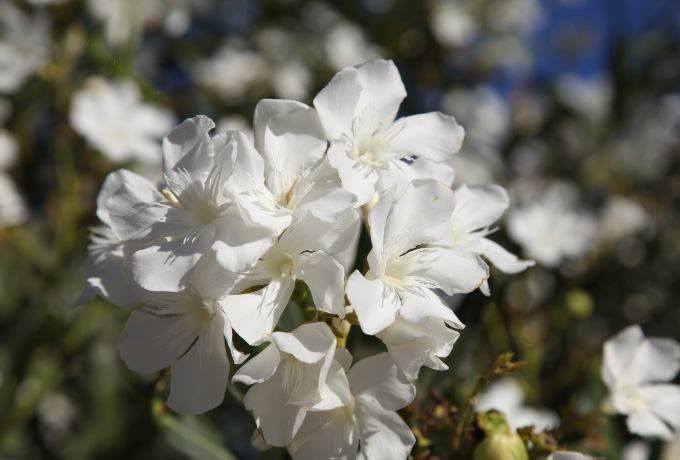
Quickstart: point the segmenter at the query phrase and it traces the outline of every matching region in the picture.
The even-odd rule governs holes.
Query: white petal
[[[666,441],[671,441],[674,437],[674,435],[670,428],[657,416],[651,412],[647,411],[633,413],[627,417],[626,422],[629,431],[634,434],[637,434],[644,437],[656,437]]]
[[[336,348],[334,358],[343,368],[347,373],[351,366],[353,358],[350,352],[345,348]]]
[[[182,316],[170,317],[159,317],[143,311],[133,311],[126,324],[125,328],[118,341],[118,347],[122,358],[128,368],[142,374],[148,374],[158,371],[167,367],[187,350],[195,338],[198,332],[192,328],[190,323]]]
[[[416,393],[416,389],[399,370],[388,353],[382,353],[356,362],[348,374],[348,378],[352,394],[363,401],[371,400],[376,402],[384,409],[390,411],[399,410],[412,402]]]
[[[362,331],[366,334],[373,335],[391,324],[394,320],[401,306],[401,302],[395,291],[379,280],[368,280],[356,270],[349,278],[347,282],[347,296],[359,319]]]
[[[368,402],[358,407],[357,414],[361,444],[361,453],[367,459],[379,458],[392,459],[406,459],[411,451],[415,443],[415,436],[411,430],[396,412],[383,410],[380,406]]]
[[[428,160],[422,157],[418,157],[411,163],[411,167],[417,172],[420,178],[429,178],[437,180],[448,186],[452,186],[455,178],[455,169],[449,162],[438,163]]]
[[[672,426],[676,432],[680,429],[680,385],[668,384],[658,384],[643,387],[639,391],[641,397],[650,411]]]
[[[211,119],[202,115],[198,115],[183,122],[172,130],[163,140],[163,174],[168,178],[168,185],[186,183],[185,175],[189,175],[192,180],[201,182],[208,173],[213,163],[214,153],[214,147],[208,132],[216,126]],[[178,194],[182,190],[173,190]]]
[[[401,103],[406,96],[406,92],[397,68],[391,60],[373,60],[356,67],[362,90],[356,113],[367,108],[372,111],[373,117],[370,131],[374,131],[379,128],[388,126],[394,119]]]
[[[465,132],[452,116],[446,115],[439,112],[415,115],[398,119],[389,130],[398,132],[390,141],[388,149],[395,152],[404,152],[438,162],[443,162],[451,159],[461,148]]]
[[[368,224],[373,248],[371,252],[375,254],[373,257],[376,261],[375,263],[371,262],[371,257],[369,254],[369,260],[372,268],[377,268],[377,259],[380,259],[384,251],[385,243],[385,229],[387,221],[392,205],[393,199],[397,190],[393,188],[382,192],[377,202],[370,210],[368,214]]]
[[[229,132],[236,146],[237,152],[234,165],[234,171],[229,180],[230,186],[237,192],[246,192],[256,188],[260,188],[266,190],[264,183],[264,160],[260,154],[254,147],[249,139],[243,133],[236,131]]]
[[[185,234],[191,226],[186,213],[183,209],[174,207],[154,188],[139,187],[129,183],[124,183],[118,189],[107,201],[106,206],[108,211],[112,229],[121,241],[130,240],[152,240],[169,236]]]
[[[309,408],[310,411],[325,411],[334,409],[349,404],[351,399],[351,395],[349,385],[345,371],[338,361],[333,360],[327,375],[324,387],[321,393],[321,400],[316,404]]]
[[[454,328],[463,328],[465,327],[448,305],[438,296],[429,289],[419,289],[399,292],[402,302],[402,306],[400,312],[400,316],[407,321],[413,324],[423,324],[431,318],[441,318]]]
[[[441,319],[431,318],[424,325],[415,325],[407,322],[400,317],[393,324],[376,335],[385,343],[392,358],[400,371],[410,378],[416,379],[420,368],[424,365],[439,371],[449,369],[438,357],[447,357],[459,336],[459,333],[447,327]]]
[[[196,414],[203,413],[218,406],[222,403],[228,381],[229,363],[226,353],[221,321],[215,319],[209,328],[202,331],[193,347],[180,359],[171,365],[170,393],[166,404],[174,410],[182,414]]]
[[[226,314],[222,311],[220,306],[220,310],[217,314],[220,316],[223,323],[223,334],[226,341],[229,349],[231,353],[234,364],[238,365],[243,363],[249,356],[249,354],[242,353],[241,351],[236,348],[233,342],[233,330],[230,322]]]
[[[240,382],[249,385],[262,382],[272,377],[279,365],[280,359],[280,355],[278,350],[274,345],[269,345],[253,358],[247,362],[236,372],[232,378],[232,382]]]
[[[282,396],[283,374],[280,369],[268,380],[252,386],[246,394],[243,400],[246,409],[251,411],[258,427],[268,445],[275,446],[285,446],[290,442],[305,418],[306,411],[299,407],[286,404]]]
[[[354,209],[348,209],[332,222],[323,222],[312,215],[308,215],[294,224],[283,233],[279,241],[279,246],[290,254],[319,250],[329,253],[337,252],[349,246],[359,231],[361,223],[359,213]]]
[[[359,75],[355,68],[345,68],[336,74],[327,86],[323,88],[315,98],[313,102],[325,131],[328,140],[339,139],[343,133],[350,133],[353,119],[357,111],[357,106],[363,88],[360,82]]]
[[[379,178],[378,172],[371,167],[360,164],[348,157],[346,153],[344,144],[337,142],[332,142],[328,150],[327,156],[330,163],[337,171],[342,183],[343,188],[357,196],[356,206],[362,205],[368,202],[374,195]]]
[[[308,412],[303,423],[289,446],[289,451],[296,460],[336,459],[351,460],[356,459],[359,442],[359,438],[356,426],[344,412],[343,407],[332,411],[314,412]]]
[[[331,256],[321,251],[317,251],[312,253],[306,252],[295,257],[293,275],[306,283],[311,292],[316,308],[321,311],[337,315],[344,319],[345,311],[344,269],[340,263]]]
[[[401,254],[421,244],[431,243],[444,237],[448,230],[452,213],[456,202],[453,192],[450,188],[435,180],[429,179],[413,180],[402,196],[398,199],[389,215],[385,228],[385,249],[389,248],[389,254]]]
[[[282,279],[274,279],[264,288],[252,293],[230,296],[219,302],[232,325],[234,331],[251,345],[259,344],[265,337],[273,331],[291,296],[294,286],[294,281],[291,277]]]
[[[680,343],[671,338],[647,338],[638,346],[634,353],[633,358],[628,368],[632,373],[625,375],[625,381],[633,384],[660,382],[666,382],[672,380],[677,374],[680,369]]]
[[[263,155],[266,166],[265,173],[267,186],[277,196],[286,194],[303,171],[310,168],[325,152],[327,145],[325,134],[316,111],[304,104],[293,101],[271,100],[262,100],[256,107],[254,126],[256,147]]]
[[[602,377],[604,382],[608,385],[611,391],[616,385],[616,381],[627,373],[635,351],[640,346],[644,340],[644,335],[641,329],[638,325],[632,325],[620,332],[615,336],[606,341],[603,348],[603,358]]]
[[[185,242],[181,239],[170,241],[135,252],[132,257],[132,267],[134,279],[142,288],[152,291],[180,291],[191,281],[192,271],[199,261],[203,253],[208,250],[210,242],[207,235],[201,235],[197,240]]]
[[[147,179],[144,177],[124,169],[120,169],[109,174],[103,183],[97,198],[97,215],[100,220],[109,226],[111,225],[107,203],[109,199],[119,189],[122,184],[126,183],[135,187],[155,191],[156,187]]]
[[[279,332],[272,333],[272,340],[280,351],[288,353],[292,355],[301,362],[310,364],[320,362],[330,352],[335,349],[336,343],[336,339],[329,327],[324,323],[312,323],[308,324],[304,324],[289,333]]]
[[[461,231],[465,233],[469,233],[475,230],[488,227],[498,220],[509,207],[509,199],[505,189],[497,185],[490,184],[484,185],[475,184],[477,185],[464,185],[455,190],[456,202],[456,207],[454,211],[454,218]]]
[[[247,225],[240,217],[236,208],[230,208],[223,217],[217,220],[212,248],[216,253],[218,263],[224,268],[233,272],[240,272],[249,269],[274,243],[276,235],[271,229]]]
[[[482,238],[477,241],[476,248],[489,262],[500,270],[506,273],[519,273],[527,268],[535,265],[535,261],[531,260],[520,259],[495,242],[486,238]]]
[[[445,248],[424,248],[413,250],[398,259],[411,268],[405,280],[410,276],[415,277],[422,280],[415,283],[425,287],[433,287],[440,288],[449,295],[471,292],[479,287],[489,276],[489,269],[485,262],[475,253]]]

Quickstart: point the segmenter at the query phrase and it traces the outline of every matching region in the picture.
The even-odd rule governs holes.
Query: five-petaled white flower
[[[415,443],[415,436],[408,426],[395,411],[401,409],[411,403],[415,396],[415,388],[399,371],[387,352],[361,360],[350,368],[352,357],[346,349],[337,349],[336,354],[336,362],[340,362],[349,382],[351,397],[350,403],[332,410],[308,412],[295,437],[288,447],[291,454],[297,459],[319,459],[323,458],[364,459],[380,458],[391,459],[406,459]]]
[[[436,162],[445,162],[461,148],[465,130],[458,125],[453,117],[437,112],[406,117],[395,120],[400,105],[406,94],[399,72],[392,61],[376,60],[355,67],[348,67],[339,72],[323,90],[315,97],[314,102],[327,138],[332,142],[328,152],[329,161],[338,171],[344,188],[358,196],[358,206],[367,203],[376,192],[382,192],[386,187],[380,179],[383,172],[409,167],[402,159],[411,159],[417,156]]]
[[[628,416],[626,422],[630,432],[643,436],[656,437],[668,441],[673,440],[674,434],[671,428],[677,432],[680,428],[680,385],[665,383],[673,380],[680,369],[680,343],[670,338],[646,338],[638,325],[632,325],[604,343],[604,353],[602,371],[602,379],[610,391],[611,401],[617,412]]]
[[[391,325],[399,315],[408,322],[421,325],[431,317],[440,318],[455,327],[464,327],[454,313],[432,289],[438,288],[449,294],[470,292],[480,286],[488,276],[488,267],[476,254],[455,249],[437,247],[429,248],[417,248],[421,245],[430,244],[443,238],[448,230],[451,216],[455,206],[455,196],[450,188],[433,179],[413,180],[392,208],[394,189],[386,191],[369,213],[368,220],[373,247],[368,256],[369,270],[365,276],[356,270],[349,278],[347,284],[347,295],[359,319],[362,331],[370,336]]]

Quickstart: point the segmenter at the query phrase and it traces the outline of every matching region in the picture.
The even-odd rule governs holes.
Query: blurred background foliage
[[[141,376],[126,370],[115,345],[129,313],[97,298],[74,308],[81,287],[90,227],[97,224],[95,199],[105,175],[121,166],[144,172],[147,166],[134,160],[119,164],[87,142],[69,121],[72,97],[93,76],[135,79],[146,102],[172,111],[176,121],[202,113],[229,126],[249,127],[255,105],[262,97],[291,98],[308,103],[340,68],[380,56],[395,60],[409,94],[400,115],[440,110],[454,115],[467,131],[465,146],[454,162],[457,183],[496,182],[510,190],[512,207],[528,203],[554,182],[569,183],[580,208],[598,222],[580,253],[509,276],[493,269],[490,298],[478,292],[450,300],[467,327],[447,360],[449,372],[421,371],[416,402],[401,413],[420,434],[414,456],[435,458],[449,454],[451,418],[498,355],[509,350],[528,364],[516,375],[529,405],[553,409],[563,420],[555,437],[561,446],[608,458],[621,458],[623,446],[631,440],[622,417],[603,418],[593,414],[607,394],[600,378],[602,342],[629,324],[641,323],[647,335],[680,338],[680,87],[680,6],[674,0],[355,0],[344,2],[277,0],[12,1],[0,0],[0,81],[13,81],[0,88],[0,130],[12,139],[17,159],[5,170],[26,206],[20,219],[0,221],[0,456],[29,458],[284,458],[283,449],[259,453],[249,446],[254,424],[240,402],[245,387],[231,387],[223,405],[203,416],[181,418],[163,405],[167,375]],[[351,332],[347,344],[357,360],[383,350],[379,341]],[[494,239],[517,253],[530,256],[502,222]],[[304,318],[306,310],[293,304],[281,321],[282,330]],[[636,211],[609,206],[616,197],[626,201]],[[653,459],[664,450],[659,442],[650,443]]]

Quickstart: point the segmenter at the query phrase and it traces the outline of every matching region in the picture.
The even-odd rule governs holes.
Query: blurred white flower
[[[636,440],[627,443],[623,448],[622,453],[622,460],[649,460],[651,453],[651,446],[647,442],[640,440]]]
[[[588,213],[577,208],[575,203],[577,194],[576,189],[565,183],[553,183],[539,196],[533,195],[520,207],[512,209],[507,216],[509,236],[523,247],[525,254],[539,263],[550,268],[558,266],[565,257],[576,258],[584,255],[592,246],[597,228],[594,218]]]
[[[643,231],[652,225],[651,217],[643,207],[638,203],[623,196],[614,195],[609,198],[601,215],[598,231],[598,239],[603,242],[616,242],[626,237]]]
[[[338,20],[325,31],[324,41],[325,53],[328,59],[332,69],[336,71],[355,64],[379,58],[383,53],[378,46],[369,42],[365,36],[361,28],[351,23],[342,20]]]
[[[610,392],[611,403],[617,412],[628,416],[626,420],[629,432],[643,436],[659,438],[670,442],[675,436],[672,430],[680,430],[680,385],[665,383],[672,381],[680,369],[680,343],[670,338],[646,338],[638,325],[632,325],[605,342],[602,370],[602,378]]]
[[[143,33],[145,25],[162,25],[166,33],[171,36],[179,36],[187,30],[191,21],[191,11],[205,6],[203,0],[118,0],[114,1],[104,0],[87,0],[88,7],[92,15],[103,24],[105,41],[114,48],[137,42]]]
[[[511,431],[528,426],[534,426],[536,433],[553,429],[559,426],[560,420],[558,415],[550,409],[532,407],[524,405],[525,395],[519,383],[513,377],[505,377],[490,383],[478,398],[475,407],[475,411],[482,412],[493,410],[503,412]]]
[[[47,18],[41,14],[37,14],[33,17],[28,16],[12,2],[4,0],[0,2],[0,93],[12,93],[20,88],[25,81],[48,60],[50,52],[50,39]]]
[[[613,95],[613,89],[610,79],[604,74],[597,75],[586,78],[571,74],[567,74],[559,78],[557,82],[557,93],[562,103],[588,118],[599,120],[608,114],[611,106]]]
[[[84,88],[77,92],[72,98],[70,112],[70,122],[74,129],[113,162],[120,163],[135,159],[145,164],[158,165],[161,160],[161,150],[159,140],[169,132],[174,125],[174,117],[171,112],[143,102],[139,89],[134,82],[127,80],[111,83],[102,78],[94,77],[88,80]]]
[[[335,363],[340,363],[347,376],[351,393],[350,403],[332,410],[309,412],[288,448],[292,456],[297,460],[336,459],[388,459],[393,460],[406,459],[415,443],[415,437],[411,430],[396,412],[412,402],[416,393],[415,388],[399,371],[388,354],[384,353],[361,360],[350,369],[352,357],[345,349],[337,349]]]
[[[571,451],[555,451],[546,458],[546,460],[596,460],[596,458],[589,455]]]
[[[0,170],[0,227],[18,225],[24,222],[28,219],[28,211],[23,196],[19,193],[13,180],[4,172]]]
[[[212,58],[200,62],[196,68],[196,75],[201,84],[216,91],[225,101],[230,102],[243,97],[249,90],[250,86],[259,81],[266,81],[268,73],[268,67],[266,62],[258,53],[237,44],[224,44]]]
[[[540,28],[543,22],[543,9],[539,0],[497,0],[488,5],[486,10],[490,27],[498,31],[519,33],[524,35]]]
[[[454,47],[464,46],[472,41],[478,33],[478,26],[465,7],[453,1],[438,0],[433,2],[430,11],[430,22],[432,30],[436,39],[443,45]]]
[[[254,142],[254,136],[251,122],[245,117],[241,115],[227,115],[218,119],[216,123],[216,132],[220,133],[226,131],[240,131],[247,137],[249,141]]]

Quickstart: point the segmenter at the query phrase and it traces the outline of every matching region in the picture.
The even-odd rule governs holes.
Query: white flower
[[[454,313],[431,289],[439,288],[449,294],[470,292],[480,286],[488,276],[488,267],[476,254],[447,248],[416,248],[421,245],[430,244],[443,238],[447,231],[455,204],[455,198],[450,188],[432,179],[414,180],[391,209],[394,189],[386,191],[369,213],[368,220],[373,247],[368,256],[369,270],[364,278],[357,270],[348,278],[347,295],[359,319],[363,332],[372,335],[391,325],[399,314],[406,321],[421,325],[431,317],[439,318],[456,327],[464,327]]]
[[[187,414],[203,413],[221,404],[228,381],[229,363],[225,348],[225,337],[236,365],[241,363],[248,357],[237,350],[232,343],[232,330],[228,319],[216,301],[191,286],[180,292],[145,292],[141,299],[155,308],[133,311],[118,342],[121,356],[129,369],[144,374],[150,374],[170,366],[171,379],[168,406],[180,413]]]
[[[470,15],[465,8],[454,2],[442,0],[437,0],[432,3],[430,18],[431,28],[435,38],[443,45],[453,47],[457,47],[466,45],[478,35],[478,27],[476,21]]]
[[[601,120],[609,111],[612,103],[613,95],[613,86],[608,76],[603,74],[586,78],[576,75],[568,74],[559,78],[557,82],[557,93],[562,103],[573,109],[582,115],[595,120]]]
[[[269,337],[270,345],[241,367],[231,380],[254,386],[249,389],[244,398],[244,406],[253,413],[258,429],[268,445],[277,446],[287,445],[295,435],[309,411],[322,410],[330,410],[350,403],[350,391],[345,373],[341,365],[333,359],[336,352],[336,339],[329,327],[323,323],[304,324],[290,333],[276,332]]]
[[[258,53],[237,44],[224,44],[211,59],[202,61],[196,68],[196,76],[202,85],[215,90],[221,98],[227,101],[237,100],[247,93],[249,87],[256,82],[264,79],[267,72],[267,64]]]
[[[10,1],[0,1],[0,93],[11,93],[15,91],[49,59],[50,43],[48,23],[43,15],[38,15],[34,17],[29,17],[19,8]]]
[[[101,78],[95,77],[88,80],[85,88],[77,92],[71,101],[70,122],[75,130],[84,137],[98,150],[114,162],[119,163],[135,159],[147,164],[158,164],[161,160],[159,140],[171,130],[174,125],[174,116],[168,111],[143,102],[138,87],[132,81],[126,80],[110,83]]]
[[[498,185],[473,185],[469,186],[462,186],[455,190],[456,204],[451,217],[451,225],[446,237],[434,245],[471,252],[483,256],[496,267],[506,273],[516,273],[534,265],[535,261],[519,259],[501,246],[486,237],[493,231],[490,227],[495,221],[499,219],[509,206],[509,201],[506,191]],[[489,295],[488,281],[480,287],[484,294]]]
[[[244,156],[250,153],[236,150],[245,140],[244,134],[236,132],[222,133],[212,138],[207,134],[214,126],[213,121],[204,116],[198,116],[180,123],[163,141],[163,169],[166,188],[160,192],[147,180],[138,175],[135,184],[124,182],[107,202],[112,229],[121,241],[140,241],[150,246],[136,251],[132,256],[132,268],[135,281],[145,289],[157,291],[177,291],[188,285],[199,269],[198,264],[204,257],[215,258],[218,265],[231,272],[247,270],[274,242],[275,235],[270,229],[250,225],[243,221],[224,184],[232,173],[237,156]]]
[[[653,221],[648,212],[637,202],[622,196],[613,195],[608,200],[601,214],[598,232],[598,239],[604,243],[616,242],[622,239],[645,230],[651,226]]]
[[[558,266],[564,258],[569,257],[575,258],[583,255],[591,248],[596,232],[596,224],[594,218],[589,214],[576,208],[575,201],[576,190],[567,184],[556,183],[551,186],[540,196],[522,207],[513,209],[508,215],[508,235],[522,246],[526,255],[541,264],[550,268]]]
[[[22,224],[28,219],[28,210],[24,199],[18,190],[13,180],[5,173],[0,170],[0,227],[10,226]]]
[[[358,206],[368,202],[376,191],[380,192],[386,188],[381,182],[381,173],[400,167],[405,163],[401,160],[419,156],[435,162],[444,162],[460,149],[465,132],[453,118],[438,112],[411,116],[394,121],[401,102],[407,95],[396,66],[391,61],[377,60],[354,67],[348,67],[337,73],[328,85],[315,97],[314,102],[327,137],[332,142],[328,154],[330,162],[338,171],[344,188],[358,196]]]
[[[12,167],[17,159],[18,148],[14,137],[6,130],[0,128],[0,228],[7,226],[17,225],[25,222],[28,218],[28,210],[24,199],[10,176],[2,170]]]
[[[524,405],[525,395],[519,383],[513,377],[505,377],[490,383],[478,398],[474,411],[481,412],[496,410],[504,413],[508,425],[513,433],[516,429],[528,426],[534,426],[536,433],[553,429],[559,426],[560,418],[552,410],[541,408],[536,408]]]
[[[361,360],[350,369],[351,355],[343,349],[336,351],[336,360],[340,361],[347,375],[352,396],[349,404],[332,410],[309,412],[289,447],[289,451],[296,460],[331,458],[356,459],[406,459],[415,443],[415,437],[407,425],[395,411],[405,407],[413,401],[416,390],[399,371],[388,354],[384,353]]]
[[[630,432],[647,437],[656,437],[668,441],[673,440],[674,434],[671,429],[680,430],[680,385],[664,383],[673,380],[680,369],[680,343],[670,338],[655,338],[647,339],[638,325],[632,325],[604,343],[602,378],[609,389],[611,400],[615,409],[620,413],[628,416],[626,422]]]
[[[571,451],[555,451],[545,459],[548,460],[595,460],[596,458],[589,455]]]
[[[237,293],[253,286],[267,285],[255,292],[236,296],[240,301],[234,301],[224,307],[231,319],[235,331],[250,344],[259,343],[272,332],[291,297],[296,280],[302,280],[309,288],[317,310],[337,315],[342,319],[345,314],[345,274],[343,266],[331,255],[333,249],[346,247],[359,230],[360,223],[357,213],[352,209],[348,209],[345,217],[333,224],[322,222],[311,216],[296,223],[282,234],[277,243],[270,248],[246,273],[240,275],[231,292]]]
[[[339,18],[326,28],[323,41],[325,53],[329,62],[330,66],[333,70],[339,70],[352,65],[358,62],[363,62],[377,58],[383,54],[381,49],[367,39],[362,29],[356,25],[346,21],[346,20]]]
[[[280,233],[296,221],[310,214],[325,222],[336,222],[344,212],[355,204],[355,196],[342,188],[336,171],[323,160],[327,145],[316,111],[305,105],[292,101],[263,100],[256,107],[254,126],[254,147],[247,142],[239,142],[239,151],[246,153],[236,157],[235,170],[229,181],[229,186],[236,194],[236,200],[245,217],[253,224],[267,226]]]

